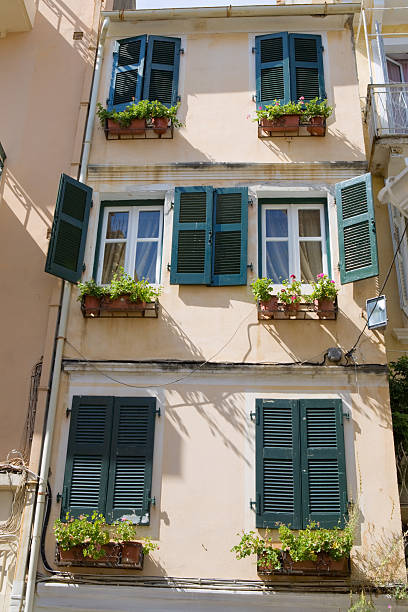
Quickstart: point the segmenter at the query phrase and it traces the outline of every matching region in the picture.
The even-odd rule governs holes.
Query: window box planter
[[[261,118],[261,126],[263,131],[269,135],[274,132],[297,132],[299,128],[300,119],[300,115],[295,114],[291,115],[287,115],[283,115],[277,119],[270,120],[272,119]]]
[[[117,122],[112,119],[107,119],[107,128],[110,133],[116,135],[140,135],[144,134],[146,126],[146,119],[133,119],[129,126],[123,127]]]
[[[89,316],[95,316],[100,313],[101,302],[101,298],[90,295],[86,295],[83,297],[82,304],[84,309],[85,309]]]
[[[169,119],[166,117],[154,117],[150,120],[152,121],[153,129],[154,133],[161,135],[165,134],[168,128],[169,124]]]
[[[158,301],[152,302],[131,302],[126,294],[114,300],[105,297],[101,298],[85,295],[81,301],[81,310],[84,318],[136,318],[140,317],[145,318],[158,318],[159,305]]]
[[[83,556],[83,551],[84,545],[78,545],[66,551],[62,550],[57,544],[56,559],[57,565],[64,566],[91,567],[114,567],[121,568],[142,569],[144,560],[143,547],[142,543],[129,541],[120,544],[114,543],[109,543],[101,547],[106,553],[103,557],[96,559]]]
[[[278,311],[278,297],[276,296],[271,296],[270,300],[264,301],[259,300],[259,306],[261,311],[263,312],[267,312],[269,311],[274,312]]]
[[[334,301],[324,301],[312,303],[308,302],[301,302],[294,305],[290,304],[286,304],[281,302],[273,303],[266,302],[262,303],[258,301],[257,310],[258,308],[258,320],[286,320],[290,321],[299,320],[336,320],[338,311],[337,299]]]
[[[341,577],[346,577],[350,575],[350,560],[348,556],[340,559],[335,559],[324,552],[317,553],[317,561],[293,561],[288,552],[282,552],[280,556],[281,565],[281,569],[278,570],[266,565],[262,565],[262,559],[258,558],[258,574],[285,575],[320,576]]]
[[[142,543],[138,542],[123,542],[121,545],[121,565],[135,568],[137,567],[141,569],[143,565],[143,548]]]
[[[335,304],[334,300],[323,299],[325,300],[316,300],[315,303],[316,308],[319,319],[332,319],[334,315],[335,309]]]
[[[128,295],[124,294],[113,300],[107,297],[102,298],[101,306],[104,310],[109,311],[140,311],[146,309],[146,303],[138,299],[137,301],[131,301]]]
[[[307,125],[307,131],[313,136],[324,136],[326,129],[326,121],[324,116],[312,116],[309,120],[309,125]]]

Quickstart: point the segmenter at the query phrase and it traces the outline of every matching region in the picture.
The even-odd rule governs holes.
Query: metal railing
[[[371,145],[375,139],[392,136],[403,136],[408,137],[408,83],[389,83],[385,84],[374,84],[368,86],[366,115],[366,119]]]

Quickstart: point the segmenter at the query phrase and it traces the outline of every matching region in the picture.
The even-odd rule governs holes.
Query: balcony
[[[369,139],[369,170],[375,174],[386,176],[400,172],[394,168],[390,168],[390,156],[395,155],[401,160],[408,155],[408,83],[387,83],[389,84],[368,85],[366,117]]]
[[[3,0],[0,3],[0,34],[3,38],[7,33],[28,31],[32,29],[37,8],[37,3],[33,0]]]

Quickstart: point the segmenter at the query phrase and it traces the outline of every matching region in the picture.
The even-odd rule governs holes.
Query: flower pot
[[[128,127],[123,127],[117,122],[111,119],[107,119],[109,133],[119,135],[133,135],[144,134],[146,126],[146,119],[133,119]]]
[[[98,314],[100,310],[101,298],[99,297],[88,295],[84,295],[82,299],[82,307],[87,315]]]
[[[78,545],[73,547],[68,550],[64,550],[57,544],[57,553],[58,559],[61,564],[70,564],[75,565],[76,563],[80,563],[84,560],[83,553],[83,545]]]
[[[146,307],[146,302],[139,300],[135,302],[130,300],[128,295],[124,294],[112,300],[108,297],[103,299],[102,304],[100,308],[106,311],[129,311],[144,310]]]
[[[315,303],[317,310],[318,317],[321,319],[334,318],[335,307],[334,300],[328,299],[323,299],[319,300],[316,300]]]
[[[293,561],[289,553],[282,551],[280,555],[281,568],[277,570],[272,567],[262,563],[262,558],[259,558],[258,573],[263,574],[280,574],[320,576],[340,576],[347,577],[350,573],[350,568],[349,557],[345,557],[340,559],[334,559],[328,553],[322,552],[317,553],[317,558],[315,561],[311,560],[299,561]]]
[[[260,310],[263,312],[276,312],[278,309],[278,297],[276,296],[271,296],[269,300],[263,301],[260,300],[259,305],[260,303]]]
[[[324,136],[326,128],[325,123],[325,116],[311,116],[309,122],[310,120],[310,125],[307,126],[307,130],[311,135],[316,136]]]
[[[299,128],[300,115],[292,114],[294,115],[284,115],[276,119],[272,119],[261,118],[261,126],[264,132],[270,135],[271,133],[276,132],[297,132]]]
[[[134,541],[130,541],[121,543],[121,565],[141,569],[143,566],[143,560],[144,556],[142,543]]]
[[[97,559],[82,555],[85,547],[83,544],[76,546],[64,552],[58,544],[57,550],[58,560],[61,565],[87,566],[91,567],[100,566],[111,566],[118,565],[119,561],[120,547],[115,543],[108,543],[100,547],[105,554]]]
[[[289,316],[294,316],[296,315],[299,308],[299,304],[295,302],[291,303],[285,303],[284,306],[284,312]]]
[[[166,133],[168,127],[169,119],[166,117],[153,117],[152,119],[152,123],[154,127],[154,132],[159,135],[162,135]]]

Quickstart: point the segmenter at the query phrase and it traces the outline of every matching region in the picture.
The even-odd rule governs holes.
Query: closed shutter
[[[256,493],[257,511],[256,526],[260,528],[267,527],[276,528],[278,523],[290,524],[294,528],[301,528],[300,458],[299,445],[299,409],[297,400],[256,400]]]
[[[344,525],[347,512],[347,495],[342,406],[341,400],[333,399],[316,399],[314,400],[300,400],[301,445],[302,449],[302,471],[303,527],[312,521],[317,522],[322,528],[331,528],[337,525]]]
[[[157,36],[149,36],[147,51],[147,55],[144,82],[143,98],[151,101],[158,100],[167,106],[171,106],[177,104],[179,64],[181,39]]]
[[[289,34],[289,41],[290,62],[291,82],[291,92],[292,100],[296,101],[302,96],[308,101],[317,97],[324,100],[326,96],[324,82],[321,35],[295,34]]]
[[[104,514],[106,510],[105,506],[109,467],[109,457],[108,450],[110,446],[112,423],[113,397],[81,396],[73,397],[72,411],[65,472],[61,517],[64,521],[67,511],[75,518],[82,514],[91,514],[95,510]]]
[[[61,177],[50,241],[46,262],[45,271],[68,281],[75,283],[81,278],[82,272],[87,230],[92,197],[92,189],[84,184],[62,173]]]
[[[211,248],[212,226],[213,192],[212,187],[176,187],[175,192],[172,251],[170,284],[210,284],[211,276]]]
[[[149,520],[148,514],[150,505],[155,417],[155,398],[114,398],[113,425],[106,513],[109,522],[122,518],[126,518],[134,523],[148,524]]]
[[[223,188],[215,190],[213,240],[212,284],[216,286],[235,285],[244,285],[247,281],[247,238],[248,216],[248,192],[246,188]]]
[[[113,64],[111,84],[108,105],[108,110],[123,111],[127,106],[133,102],[138,103],[141,99],[146,48],[146,35],[119,40],[116,42],[116,49],[113,56]]]
[[[260,36],[255,37],[256,71],[257,106],[263,108],[267,105],[273,104],[275,100],[279,100],[281,104],[286,103],[291,99],[290,84],[288,32],[279,33]]]
[[[340,270],[341,283],[344,284],[378,275],[378,268],[377,245],[371,179],[370,173],[336,184],[336,196],[338,223]]]

